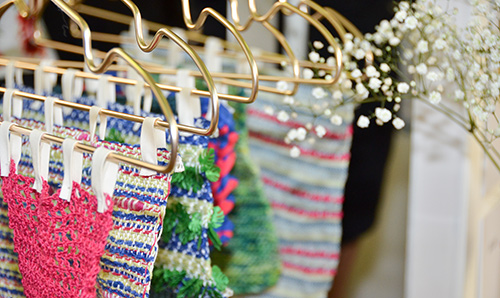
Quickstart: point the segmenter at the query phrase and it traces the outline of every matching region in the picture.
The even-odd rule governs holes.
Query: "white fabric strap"
[[[85,89],[88,93],[92,94],[96,94],[98,89],[98,81],[94,79],[84,79],[85,83]],[[84,65],[84,72],[88,73],[92,73],[86,63]]]
[[[22,86],[24,85],[23,76],[23,69],[21,68],[16,68],[15,71],[15,81],[18,86]]]
[[[73,186],[73,182],[81,183],[82,173],[83,153],[75,150],[75,147],[78,142],[76,140],[67,138],[63,142],[63,159],[64,175],[60,193],[59,197],[64,200],[70,201]]]
[[[157,148],[166,148],[166,135],[164,129],[158,129],[154,127],[155,123],[159,118],[146,117],[142,125],[140,142],[141,152],[141,156],[143,161],[153,164],[157,165]],[[156,174],[156,172],[152,170],[142,168],[139,175],[146,176],[150,176]]]
[[[151,89],[149,88],[145,88],[144,91],[143,110],[148,113],[151,112],[153,97],[153,93]]]
[[[13,89],[11,89],[7,88],[3,96],[3,119],[6,120],[12,120],[12,116],[13,117],[21,118],[22,116],[23,103],[22,98],[20,98],[14,95],[14,93],[19,90]]]
[[[106,194],[112,197],[114,188],[118,174],[119,165],[112,162],[107,162],[106,160],[108,156],[112,151],[102,147],[98,147],[95,151],[93,155],[92,162],[91,184],[98,203],[97,211],[101,213],[105,212],[108,207],[106,200]]]
[[[0,176],[5,177],[9,175],[10,168],[11,150],[10,142],[9,138],[10,128],[12,124],[10,121],[3,121],[0,126],[0,167],[1,173],[0,171]]]
[[[112,76],[104,74],[99,77],[98,84],[97,93],[96,95],[97,105],[104,108],[107,108],[109,102],[116,102],[116,88],[114,83],[108,79]]]
[[[15,66],[14,68],[15,61],[11,60],[7,63],[6,67],[5,80],[5,87],[8,88],[13,88],[15,87],[14,76],[15,70]]]
[[[45,130],[52,135],[54,124],[57,125],[62,126],[63,122],[63,118],[62,111],[61,107],[55,105],[55,100],[58,100],[58,98],[48,96],[45,101],[44,107],[45,117]]]
[[[40,64],[36,66],[34,73],[34,90],[35,94],[42,95],[43,95],[43,74],[44,76],[43,70],[43,66]]]
[[[141,113],[141,109],[142,95],[143,95],[145,91],[144,84],[144,80],[141,78],[136,78],[137,82],[133,87],[132,91],[133,105],[134,115],[140,115]]]
[[[107,119],[106,115],[100,113],[103,108],[95,106],[92,106],[89,112],[89,125],[90,139],[92,143],[93,141],[97,125],[98,119],[99,118],[100,125],[99,128],[99,138],[103,140],[105,139],[106,133],[107,123]]]
[[[40,193],[43,187],[43,180],[47,181],[49,165],[50,144],[42,141],[42,136],[46,133],[34,128],[30,134],[30,141],[31,153],[32,157],[35,180],[33,187],[36,191]]]
[[[222,72],[222,58],[219,52],[223,51],[223,47],[220,39],[213,37],[207,37],[205,44],[206,66],[210,72]]]
[[[194,118],[201,115],[201,107],[199,98],[191,95],[191,91],[195,88],[195,82],[194,77],[189,75],[189,70],[177,70],[177,85],[183,89],[176,95],[176,105],[178,116],[178,122],[190,126],[194,126]],[[191,135],[190,133],[186,133],[182,132],[181,135]]]
[[[69,68],[63,73],[61,81],[62,83],[62,91],[63,99],[67,101],[73,101],[77,98],[82,96],[83,90],[83,78],[77,78],[76,73],[80,70]]]

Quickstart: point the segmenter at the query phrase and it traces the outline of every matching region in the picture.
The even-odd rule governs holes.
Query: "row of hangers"
[[[185,24],[190,29],[197,30],[201,28],[208,17],[212,17],[225,26],[237,41],[237,46],[227,42],[222,42],[223,47],[218,55],[240,59],[244,58],[248,64],[249,74],[225,73],[221,72],[211,73],[199,55],[204,49],[190,45],[171,29],[160,24],[143,21],[138,7],[131,0],[120,0],[132,13],[133,17],[115,14],[87,6],[77,1],[49,0],[71,19],[70,31],[73,36],[82,40],[83,46],[79,47],[52,41],[43,37],[42,29],[37,25],[33,40],[39,45],[83,54],[84,62],[57,61],[49,66],[42,66],[37,59],[17,58],[15,62],[9,57],[0,58],[0,65],[10,65],[15,68],[63,75],[69,67],[80,69],[74,72],[75,77],[95,80],[100,78],[97,74],[102,74],[109,70],[136,72],[141,80],[108,76],[109,82],[131,85],[142,84],[154,94],[165,117],[165,121],[157,120],[154,126],[169,130],[171,145],[171,160],[166,167],[122,155],[114,152],[108,155],[108,160],[117,163],[122,163],[163,173],[169,173],[175,170],[179,131],[208,136],[214,133],[217,126],[219,106],[219,99],[247,103],[253,102],[260,91],[291,95],[296,93],[300,84],[333,84],[339,79],[342,67],[342,55],[339,45],[331,33],[321,22],[323,20],[335,28],[342,40],[347,30],[357,36],[362,36],[352,24],[332,9],[326,9],[309,0],[301,0],[298,6],[293,6],[285,0],[278,0],[266,14],[260,15],[257,11],[255,0],[249,0],[250,16],[244,23],[240,21],[237,0],[230,0],[232,23],[210,7],[204,9],[197,20],[193,21],[191,16],[189,0],[182,0]],[[189,75],[204,78],[208,91],[189,88],[190,95],[208,97],[211,103],[210,127],[205,129],[178,123],[162,91],[180,92],[186,89],[182,87],[156,83],[150,73],[176,74],[179,70],[166,68],[161,65],[132,58],[125,50],[116,47],[105,53],[94,50],[91,42],[95,40],[118,41],[118,36],[111,40],[108,33],[92,32],[84,19],[79,13],[90,14],[99,17],[105,14],[107,19],[120,23],[130,23],[133,19],[134,29],[134,42],[143,52],[150,52],[159,47],[172,48],[173,43],[191,58],[198,70],[189,71]],[[298,60],[281,32],[269,22],[280,11],[286,15],[298,14],[320,31],[334,51],[335,67]],[[287,56],[262,52],[255,57],[240,33],[248,29],[253,22],[260,23],[275,36],[285,51]],[[50,1],[30,0],[28,5],[22,0],[9,0],[0,5],[0,19],[10,6],[14,6],[22,18],[36,18],[36,25],[44,8]],[[292,77],[258,75],[257,61],[291,66]],[[328,79],[305,79],[300,76],[301,67],[324,69],[332,73]],[[226,94],[217,92],[217,84],[223,84],[252,89],[248,97]],[[140,123],[144,121],[144,117],[104,109],[100,109],[99,115],[119,118]],[[55,100],[56,105],[90,112],[92,107],[65,100]],[[259,81],[283,81],[293,84],[292,88],[287,90],[259,85]],[[43,96],[24,92],[16,91],[15,96],[41,101],[48,100]],[[187,39],[203,43],[208,39],[192,31],[186,31]],[[11,133],[27,135],[32,130],[13,124],[10,128]],[[82,152],[93,153],[97,148],[79,142],[74,148]],[[143,34],[143,23],[156,32],[150,42],[146,41]],[[42,140],[62,144],[65,139],[49,134],[44,134]],[[164,35],[170,40],[167,46],[160,42]],[[113,64],[116,58],[120,58],[125,65]],[[0,87],[0,92],[5,93],[6,88]],[[249,84],[240,80],[250,80]],[[240,53],[235,54],[238,46]],[[312,15],[306,11],[314,11]]]

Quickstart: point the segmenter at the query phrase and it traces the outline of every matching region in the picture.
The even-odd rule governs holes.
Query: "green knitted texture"
[[[236,295],[253,294],[259,293],[274,285],[279,279],[281,268],[276,233],[272,221],[272,212],[269,202],[265,196],[260,176],[259,169],[251,159],[249,154],[248,133],[245,123],[245,105],[236,103],[234,116],[236,123],[236,129],[240,135],[236,148],[237,159],[231,174],[239,179],[239,184],[233,193],[235,197],[235,207],[228,216],[234,224],[235,228],[233,237],[227,246],[222,248],[220,252],[216,251],[212,252],[211,256],[213,264],[217,264],[229,279],[229,286]]]

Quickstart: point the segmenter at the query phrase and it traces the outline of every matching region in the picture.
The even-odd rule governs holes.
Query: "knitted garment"
[[[238,139],[238,134],[235,130],[235,122],[232,114],[222,103],[220,106],[218,128],[218,137],[209,139],[208,148],[214,149],[215,155],[215,163],[221,169],[219,181],[211,182],[211,187],[214,198],[214,205],[219,206],[225,215],[224,222],[221,227],[217,228],[216,231],[224,246],[227,244],[233,236],[234,232],[234,225],[227,215],[234,209],[235,199],[233,192],[238,184],[238,179],[229,173],[234,167],[237,157],[236,153],[234,149]],[[208,99],[202,99],[202,113],[208,106]]]
[[[315,120],[314,125],[321,125],[328,129],[323,138],[316,138],[314,142],[304,141],[297,145],[302,153],[298,158],[290,158],[290,150],[293,145],[285,143],[284,139],[290,129],[312,122],[312,115],[297,110],[298,116],[285,122],[279,121],[276,116],[264,112],[266,106],[271,106],[278,111],[282,105],[282,97],[263,93],[259,99],[249,107],[247,123],[249,127],[251,158],[260,166],[266,195],[273,209],[275,226],[279,240],[279,249],[282,266],[282,273],[276,286],[267,291],[262,297],[307,298],[326,297],[337,268],[340,246],[343,193],[348,169],[352,131],[353,106],[342,106],[334,112],[343,118],[342,125],[337,126],[319,118]],[[295,97],[295,101],[311,102],[318,101],[312,94],[313,86],[303,85]]]
[[[146,177],[140,176],[138,168],[121,165],[119,171],[113,197],[115,203],[112,214],[113,228],[110,232],[100,264],[102,269],[98,275],[98,297],[148,297],[149,293],[152,272],[158,251],[158,240],[161,234],[166,205],[170,189],[171,176],[166,174],[158,174]],[[60,146],[53,144],[51,150],[51,158],[49,168],[49,181],[51,185],[56,186],[62,182],[62,150]],[[117,151],[124,155],[141,159],[140,147],[111,142],[94,140],[92,144],[97,147],[102,146],[108,149]],[[54,134],[63,137],[68,137],[89,142],[89,133],[78,129],[54,126]],[[23,151],[18,172],[29,174],[32,170],[30,151]],[[84,153],[83,183],[89,185],[91,172],[90,162],[91,156]],[[170,153],[165,149],[158,149],[158,165],[166,165],[170,159]],[[32,120],[20,120],[15,122],[27,127],[42,128],[45,124]],[[177,166],[178,171],[183,170],[180,162]]]
[[[3,192],[0,195],[0,297],[25,297],[21,281],[21,275],[19,271],[18,260],[18,255],[14,251],[13,234],[12,230],[9,226],[8,209],[8,205],[3,199]],[[3,185],[3,180],[0,180],[0,185]]]
[[[158,281],[158,295],[153,293],[153,297],[164,297],[170,292],[174,292],[180,297],[227,297],[231,295],[231,291],[227,287],[227,280],[218,267],[211,267],[209,243],[209,238],[213,241],[219,241],[214,229],[218,227],[223,221],[224,216],[220,208],[214,208],[212,194],[209,181],[207,177],[213,174],[215,167],[213,159],[207,153],[208,138],[196,135],[180,137],[179,149],[187,170],[183,173],[174,174],[172,182],[172,190],[167,211],[167,217],[169,221],[165,223],[164,233],[160,244],[161,248],[156,265],[158,269],[155,273],[155,277]],[[203,119],[199,119],[195,122],[202,127],[208,127],[208,122]],[[161,287],[164,282],[167,288]]]
[[[248,140],[248,132],[245,122],[246,118],[245,113],[246,105],[236,103],[234,116],[236,123],[236,128],[240,136],[236,148],[237,159],[232,174],[239,179],[239,184],[234,193],[236,199],[234,208],[229,217],[235,224],[234,236],[227,246],[223,247],[221,252],[215,251],[211,254],[215,265],[219,265],[229,280],[229,285],[236,295],[257,294],[274,285],[280,276],[280,264],[278,249],[278,242],[275,229],[273,225],[271,207],[264,193],[263,186],[260,180],[260,170],[250,156]]]
[[[41,193],[36,192],[31,186],[34,182],[33,178],[26,177],[16,174],[13,161],[9,176],[4,178],[2,189],[8,207],[10,226],[14,232],[14,240],[15,250],[19,256],[19,267],[26,297],[96,297],[95,285],[96,277],[100,269],[99,260],[103,252],[108,234],[113,225],[111,217],[111,207],[104,213],[97,212],[97,198],[89,192],[89,188],[74,182],[71,197],[69,202],[59,199],[60,189],[53,194],[48,183],[44,181]],[[111,204],[111,199],[108,195],[107,199]]]

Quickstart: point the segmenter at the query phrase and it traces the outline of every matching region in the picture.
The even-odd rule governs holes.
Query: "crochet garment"
[[[98,275],[98,297],[148,297],[154,264],[158,251],[158,240],[161,233],[167,200],[169,194],[171,176],[166,174],[158,174],[146,177],[138,176],[139,168],[121,165],[119,171],[113,197],[114,204],[112,216],[113,228],[110,232],[100,264],[102,269]],[[62,182],[62,147],[54,144],[51,149],[51,157],[49,171],[49,183],[55,187]],[[138,145],[133,146],[105,141],[93,141],[93,146],[100,146],[117,151],[124,155],[140,158],[140,149]],[[54,134],[65,138],[69,137],[75,139],[89,142],[89,134],[85,131],[73,128],[54,126]],[[29,175],[32,171],[31,157],[29,150],[23,150],[19,168],[19,172]],[[84,167],[82,183],[89,185],[91,172],[90,161],[91,156],[84,154]],[[170,159],[170,153],[165,149],[159,149],[157,154],[159,165],[166,165]],[[21,120],[15,121],[24,126],[38,128],[42,128],[45,124],[32,120]],[[177,170],[181,170],[182,166],[178,163]]]
[[[4,176],[2,190],[8,206],[10,226],[14,232],[14,239],[15,251],[19,256],[19,267],[22,277],[24,292],[27,297],[96,297],[95,285],[96,277],[100,269],[99,260],[103,252],[108,234],[112,227],[111,208],[103,213],[97,213],[97,201],[95,196],[89,193],[89,189],[74,182],[69,203],[59,198],[60,189],[53,194],[48,183],[44,181],[41,193],[36,192],[31,186],[35,179],[16,174],[13,161],[8,178]]]
[[[219,247],[220,243],[215,230],[224,221],[224,215],[221,210],[213,205],[213,199],[208,176],[218,176],[219,172],[214,164],[213,153],[207,150],[208,138],[203,136],[193,135],[191,136],[180,136],[179,150],[185,164],[186,170],[182,173],[174,174],[172,180],[172,190],[167,211],[167,217],[164,230],[154,276],[157,290],[152,297],[165,297],[166,293],[173,292],[179,297],[227,297],[232,292],[227,288],[227,279],[217,266],[212,267],[210,257],[209,238]],[[194,123],[201,127],[206,127],[209,122],[200,118]]]
[[[279,121],[275,115],[270,115],[264,112],[266,105],[278,110],[282,107],[282,97],[264,93],[248,110],[248,121],[250,140],[250,152],[253,160],[260,165],[266,195],[273,209],[275,226],[279,240],[279,249],[282,268],[282,273],[277,285],[261,296],[263,297],[304,298],[321,298],[326,297],[337,267],[340,248],[343,193],[349,161],[352,130],[353,106],[342,106],[334,112],[342,117],[343,123],[337,126],[324,119],[317,118],[313,125],[321,125],[328,129],[322,139],[314,136],[314,142],[305,141],[297,144],[302,154],[297,158],[290,157],[290,149],[294,146],[283,141],[289,130],[313,122],[313,116],[297,109],[297,117],[284,122]],[[303,85],[294,97],[296,101],[311,102],[318,101],[312,94],[313,86]],[[314,133],[312,130],[307,137]]]
[[[263,185],[260,179],[260,170],[250,156],[248,140],[248,130],[245,123],[246,118],[245,113],[246,105],[236,103],[234,116],[236,123],[236,128],[240,136],[236,146],[236,153],[238,157],[232,173],[239,181],[238,186],[234,192],[235,198],[235,206],[229,217],[235,224],[234,236],[229,243],[220,252],[216,251],[212,252],[213,263],[219,265],[229,280],[229,286],[236,295],[257,294],[274,285],[279,278],[281,265],[278,252],[278,242],[275,229],[273,225],[271,207],[264,193]]]

